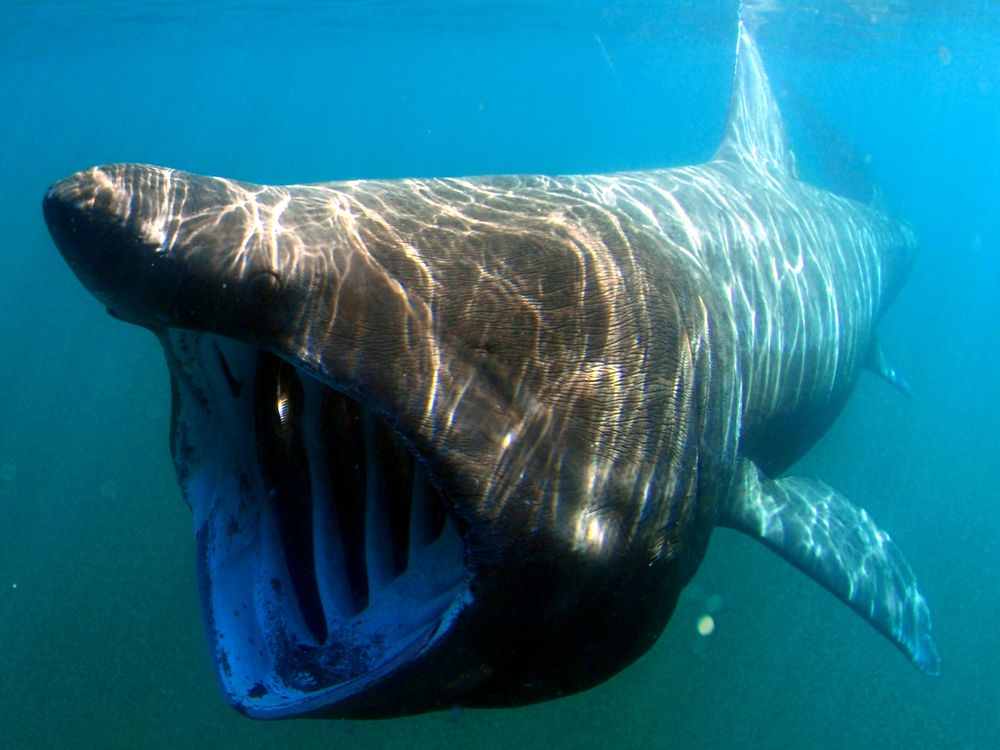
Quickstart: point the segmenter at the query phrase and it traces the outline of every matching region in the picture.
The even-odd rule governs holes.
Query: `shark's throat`
[[[356,693],[419,655],[444,633],[469,596],[461,535],[421,465],[386,424],[362,404],[273,355],[219,336],[170,329],[162,338],[173,378],[174,406],[172,443],[177,473],[196,520],[200,585],[212,652],[225,693],[236,707],[254,716],[300,715]]]

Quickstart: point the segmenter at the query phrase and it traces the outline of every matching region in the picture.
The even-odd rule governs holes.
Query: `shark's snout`
[[[150,219],[143,217],[142,195],[149,187],[149,180],[135,164],[114,167],[97,167],[76,173],[52,185],[43,198],[43,214],[50,233],[64,258],[85,286],[116,316],[138,324],[155,327],[162,313],[170,275],[163,273],[166,258],[159,257],[163,236],[150,231]]]
[[[62,249],[65,230],[72,230],[73,226],[82,216],[82,204],[80,200],[78,175],[74,175],[57,182],[50,186],[43,199],[43,215],[50,230]]]
[[[49,230],[63,256],[87,287],[103,300],[114,286],[117,265],[114,261],[115,250],[120,249],[124,223],[118,220],[119,212],[114,208],[121,200],[121,196],[114,195],[111,191],[101,191],[94,177],[95,169],[70,176],[52,185],[43,199],[43,214]]]
[[[137,164],[98,166],[75,174],[52,185],[43,199],[43,216],[59,250],[82,282],[115,316],[159,331],[171,326],[202,328],[210,321],[223,329],[242,328],[265,312],[282,309],[276,297],[284,285],[284,278],[273,265],[273,257],[259,237],[244,236],[248,192],[238,183]],[[209,226],[227,241],[240,236],[244,242],[225,248],[206,234]],[[229,232],[226,217],[235,225]]]

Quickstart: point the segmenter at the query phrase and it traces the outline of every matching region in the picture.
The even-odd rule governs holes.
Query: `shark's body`
[[[904,559],[866,514],[817,481],[775,477],[812,444],[838,414],[862,367],[877,354],[874,327],[910,268],[914,242],[911,232],[880,211],[800,183],[756,49],[742,29],[730,123],[716,158],[695,167],[595,176],[360,181],[272,188],[134,164],[95,168],[55,184],[46,197],[45,214],[56,242],[80,278],[118,317],[152,328],[165,346],[174,390],[173,450],[178,476],[196,520],[200,577],[208,632],[223,688],[232,704],[253,716],[387,716],[455,705],[508,705],[550,698],[596,684],[650,647],[704,554],[713,527],[727,524],[759,538],[853,606],[925,671],[938,670],[927,608]]]

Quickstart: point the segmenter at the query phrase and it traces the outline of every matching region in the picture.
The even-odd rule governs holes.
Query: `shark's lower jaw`
[[[199,581],[210,646],[224,692],[236,709],[257,718],[282,718],[330,711],[340,702],[357,700],[389,675],[419,658],[443,635],[469,599],[469,581],[460,534],[420,464],[383,423],[363,405],[273,355],[219,336],[172,329],[161,335],[172,375],[174,398],[172,445],[179,479],[196,518]]]

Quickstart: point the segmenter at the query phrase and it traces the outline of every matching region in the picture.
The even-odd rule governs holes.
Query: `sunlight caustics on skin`
[[[913,264],[915,237],[885,212],[800,182],[758,52],[741,24],[729,124],[715,157],[697,166],[597,175],[366,180],[268,187],[134,163],[92,168],[53,185],[44,202],[46,218],[56,243],[83,283],[119,318],[150,328],[164,346],[173,388],[172,448],[177,475],[195,517],[203,610],[217,672],[229,702],[252,717],[397,715],[460,705],[515,705],[555,697],[596,684],[635,659],[654,642],[703,556],[715,526],[733,527],[761,541],[840,597],[928,673],[939,669],[927,606],[906,560],[866,513],[818,481],[779,475],[812,445],[836,417],[865,365],[901,383],[878,351],[874,328]],[[715,630],[720,600],[707,602],[697,626],[702,642]]]

